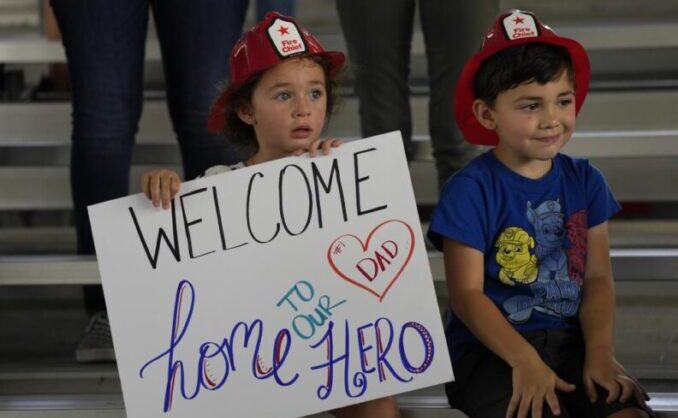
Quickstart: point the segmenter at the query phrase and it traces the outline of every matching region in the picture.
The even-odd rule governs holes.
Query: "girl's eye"
[[[536,111],[540,107],[539,103],[530,103],[523,106],[522,109],[528,111]]]
[[[281,101],[288,100],[292,97],[291,96],[288,92],[282,91],[284,92],[279,92],[275,97],[276,99]]]
[[[316,89],[311,92],[311,98],[315,100],[322,98],[324,93],[323,91],[319,89]]]

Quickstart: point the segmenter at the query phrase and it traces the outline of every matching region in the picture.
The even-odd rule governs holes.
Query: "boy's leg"
[[[556,373],[563,379],[575,385],[575,391],[560,396],[567,407],[575,416],[598,417],[612,417],[616,418],[629,417],[655,417],[649,406],[641,405],[633,396],[626,402],[615,401],[610,404],[606,403],[607,391],[601,387],[596,385],[598,399],[595,403],[591,404],[586,393],[583,382],[583,368],[585,357],[585,348],[583,339],[580,334],[563,331],[548,331],[548,349],[553,357]]]
[[[181,149],[185,180],[192,180],[211,166],[222,164],[230,165],[243,160],[244,156],[221,135],[211,134],[207,129],[208,114],[218,94],[218,84],[228,77],[229,68],[228,63],[231,49],[240,36],[248,0],[196,0],[188,2],[183,0],[152,1],[152,6],[162,53],[168,106],[173,125]]]
[[[648,418],[649,416],[645,411],[635,408],[631,409],[626,409],[615,413],[609,416],[609,418]]]
[[[478,345],[454,363],[453,368],[456,380],[446,385],[446,393],[451,406],[462,411],[471,418],[505,418],[509,403],[512,396],[512,368],[503,360],[484,346]],[[544,337],[542,333],[536,333],[530,336],[526,337],[539,353],[543,352]],[[560,418],[569,418],[570,416],[562,401],[561,393],[558,393],[561,410]],[[543,418],[554,417],[546,402],[543,411]]]
[[[410,68],[410,48],[413,29],[415,6],[414,0],[337,0],[336,5],[347,46],[352,71],[355,78],[355,91],[359,99],[359,109],[362,134],[366,137],[396,130],[401,130],[408,159],[412,158],[413,151],[411,143],[412,127],[410,111],[410,92],[408,83]]]

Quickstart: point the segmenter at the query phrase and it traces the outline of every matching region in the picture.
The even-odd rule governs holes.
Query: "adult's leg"
[[[94,246],[86,206],[128,194],[129,174],[133,144],[142,105],[142,78],[145,40],[148,15],[148,3],[136,0],[88,0],[84,2],[68,0],[52,0],[52,6],[60,28],[67,57],[73,93],[72,102],[72,127],[71,182],[77,234],[78,254],[94,254]],[[85,304],[90,314],[105,308],[100,286],[85,288]]]
[[[207,120],[210,109],[218,94],[218,84],[228,78],[228,62],[232,47],[240,36],[247,6],[247,0],[159,0],[152,2],[153,10],[164,63],[168,104],[173,125],[182,153],[185,179],[192,179],[213,165],[236,163],[244,158],[223,136],[208,133]]]
[[[355,91],[359,99],[359,111],[363,136],[370,136],[400,129],[402,133],[407,156],[410,160],[413,152],[411,140],[412,128],[409,97],[410,93],[408,81],[410,69],[410,50],[414,19],[415,5],[414,0],[337,0],[336,4],[347,46],[355,82]]]
[[[465,141],[455,122],[453,112],[453,96],[457,80],[465,62],[478,50],[484,33],[491,25],[499,10],[499,0],[462,0],[458,1],[438,0],[424,0],[419,2],[422,26],[425,38],[430,88],[429,115],[429,127],[438,176],[439,188],[443,185],[447,178],[461,168],[478,151]]]
[[[284,15],[291,16],[295,16],[295,12],[296,0],[257,0],[256,5],[256,15],[257,21],[261,21],[265,15],[269,11],[275,11],[279,12]]]

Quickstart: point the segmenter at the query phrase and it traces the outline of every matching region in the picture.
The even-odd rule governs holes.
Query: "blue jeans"
[[[149,11],[153,12],[162,54],[169,112],[181,151],[185,179],[191,179],[215,164],[232,164],[242,159],[238,152],[228,145],[225,138],[210,134],[206,129],[209,110],[216,97],[219,82],[227,78],[230,50],[240,36],[249,0],[51,0],[52,6],[62,34],[72,83],[72,125],[71,181],[79,254],[94,254],[94,247],[86,206],[127,195],[129,191],[131,157],[143,103],[143,74],[145,43]],[[86,289],[85,303],[89,312],[105,308],[99,289]],[[282,3],[284,12],[290,13],[291,0]],[[273,2],[260,0],[267,8]]]

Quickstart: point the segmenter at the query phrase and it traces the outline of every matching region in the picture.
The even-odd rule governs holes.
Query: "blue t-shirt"
[[[535,180],[524,177],[508,168],[490,151],[477,157],[447,182],[432,217],[427,236],[438,250],[442,250],[442,238],[449,238],[479,250],[484,254],[484,292],[495,304],[513,326],[522,333],[545,329],[565,329],[579,327],[578,314],[587,253],[587,229],[605,222],[620,209],[602,174],[586,160],[559,154],[554,158],[551,170],[541,179]],[[477,340],[464,324],[451,313],[446,325],[446,334],[452,360],[458,360]]]

